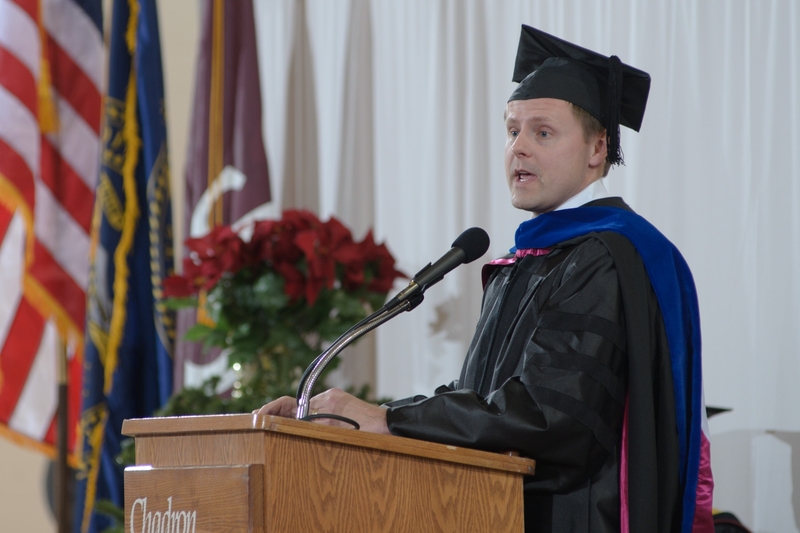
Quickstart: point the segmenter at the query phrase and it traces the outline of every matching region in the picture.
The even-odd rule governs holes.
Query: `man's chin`
[[[530,212],[534,217],[544,211],[541,210],[541,205],[537,202],[529,200],[525,200],[514,198],[512,196],[511,202],[512,206],[517,209],[524,211]]]

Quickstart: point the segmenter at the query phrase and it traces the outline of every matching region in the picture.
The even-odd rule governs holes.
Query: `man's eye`
[[[539,134],[540,137],[545,138],[549,137],[550,135],[550,133],[546,131],[540,131]]]
[[[516,130],[509,130],[509,136],[515,138],[519,135],[519,132]]]

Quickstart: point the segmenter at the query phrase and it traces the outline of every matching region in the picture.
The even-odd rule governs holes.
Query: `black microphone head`
[[[451,246],[461,248],[465,253],[464,263],[469,263],[484,255],[489,248],[490,240],[486,231],[478,227],[472,227],[461,233]]]

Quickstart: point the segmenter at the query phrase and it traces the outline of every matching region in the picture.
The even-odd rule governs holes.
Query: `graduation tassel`
[[[620,144],[620,126],[619,121],[623,79],[623,73],[622,64],[618,56],[613,55],[609,57],[608,65],[609,67],[609,81],[608,116],[607,132],[608,134],[607,143],[608,153],[607,160],[613,165],[624,164],[623,156]]]

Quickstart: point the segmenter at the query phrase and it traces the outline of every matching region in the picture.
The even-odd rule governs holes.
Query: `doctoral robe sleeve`
[[[533,276],[519,305],[518,318],[503,342],[500,356],[493,360],[478,347],[468,357],[477,365],[492,364],[497,387],[483,395],[470,388],[455,390],[440,388],[434,396],[388,407],[387,420],[390,431],[397,435],[498,452],[514,450],[537,460],[537,470],[532,482],[543,490],[558,491],[569,490],[588,479],[599,470],[610,454],[618,453],[625,396],[625,338],[617,273],[610,255],[601,242],[590,239],[542,263],[542,271]],[[484,300],[484,312],[494,303]]]

